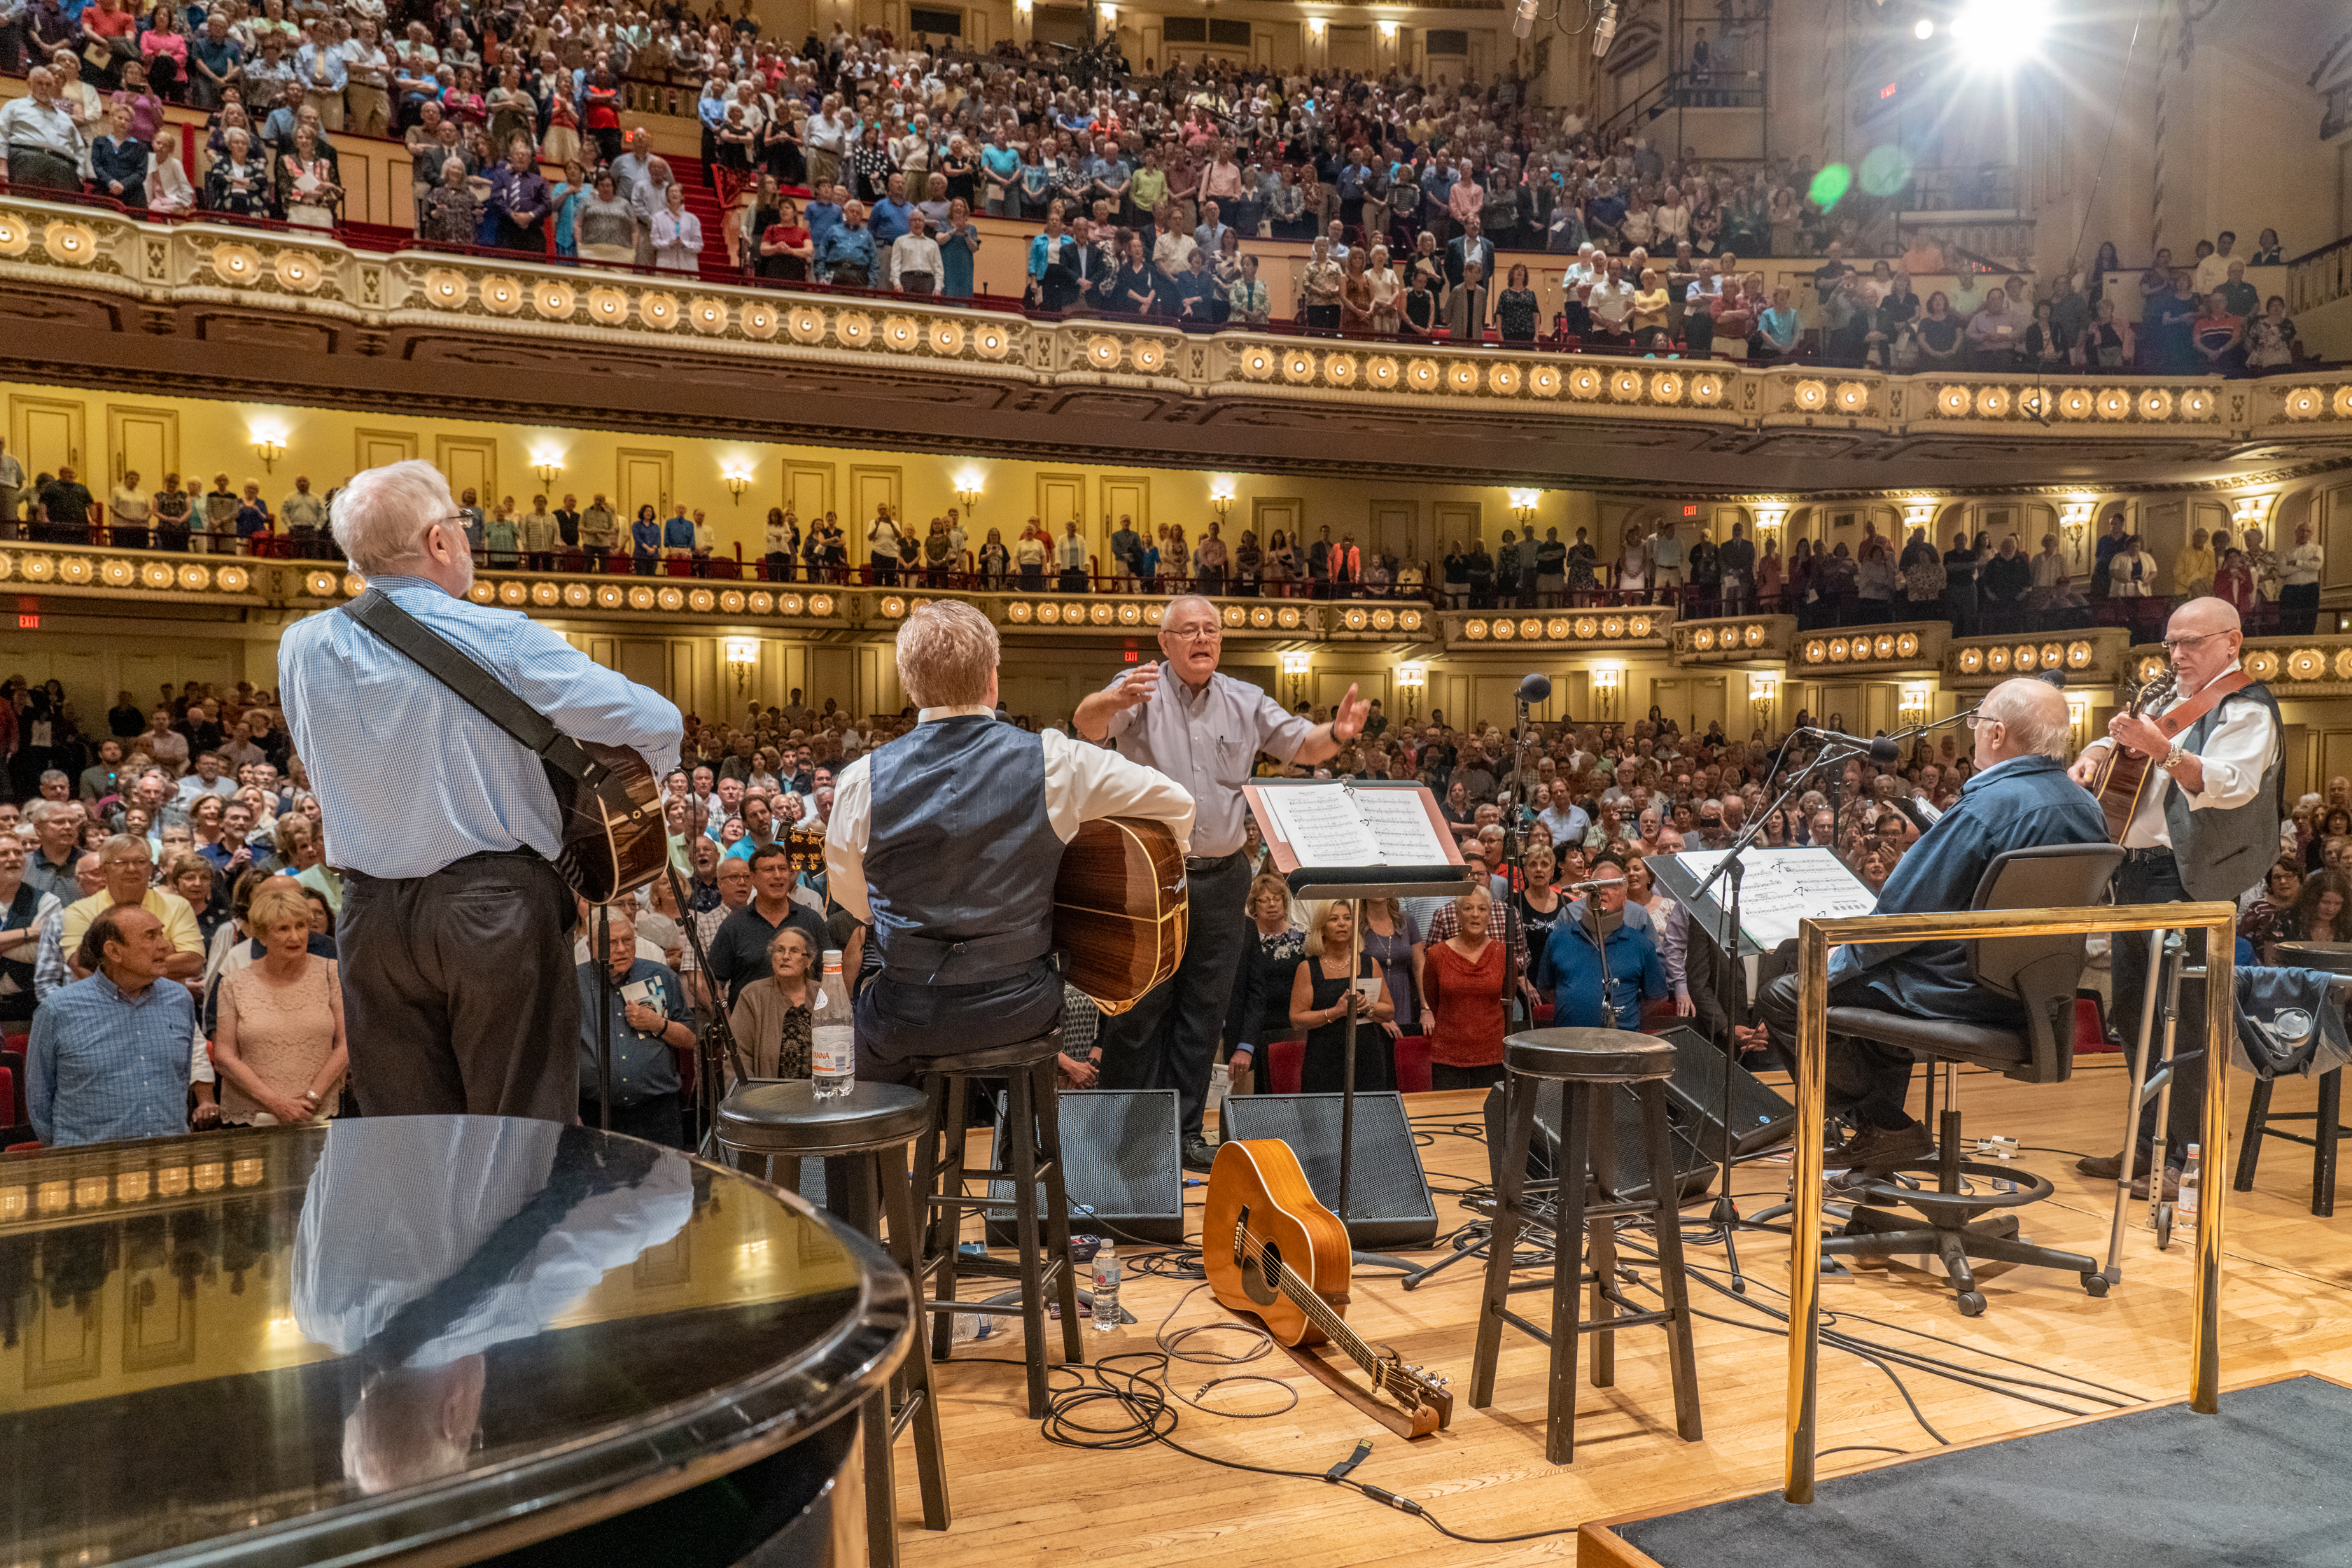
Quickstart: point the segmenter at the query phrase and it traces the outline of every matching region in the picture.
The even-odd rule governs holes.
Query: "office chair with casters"
[[[1913,1253],[1941,1258],[1964,1315],[1978,1316],[1986,1309],[1969,1259],[2036,1265],[2077,1272],[2088,1294],[2104,1297],[2109,1281],[2092,1258],[2035,1246],[2020,1235],[2016,1210],[2053,1195],[2049,1181],[2011,1165],[1962,1162],[1961,1116],[1956,1100],[1958,1064],[1981,1065],[2023,1083],[2059,1083],[2071,1078],[2075,1044],[2076,990],[2084,962],[2086,939],[2079,935],[1986,938],[1966,943],[1971,983],[2017,1001],[2021,1015],[2014,1026],[1925,1017],[1862,1007],[1831,1006],[1829,1033],[1905,1048],[1945,1068],[1945,1096],[1939,1117],[1934,1110],[1934,1077],[1929,1079],[1930,1115],[1937,1121],[1937,1162],[1900,1168],[1934,1181],[1934,1187],[1906,1187],[1887,1172],[1848,1180],[1839,1190],[1856,1204],[1843,1234],[1824,1239],[1822,1254],[1880,1258]],[[2081,908],[2100,904],[2125,851],[2110,844],[2038,847],[1999,855],[1981,878],[1970,907],[1976,910]],[[1893,1211],[1897,1205],[1919,1211],[1917,1219]],[[1978,1191],[1964,1191],[1963,1178],[1973,1178]]]

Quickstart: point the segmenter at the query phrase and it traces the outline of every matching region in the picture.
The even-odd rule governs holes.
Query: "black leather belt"
[[[2174,853],[2171,847],[2165,846],[2153,846],[2142,847],[2126,847],[2124,856],[2125,862],[2132,864],[2148,864],[2173,858]]]
[[[1188,873],[1208,872],[1223,868],[1240,857],[1244,852],[1237,850],[1222,856],[1198,857],[1186,857],[1185,864]]]

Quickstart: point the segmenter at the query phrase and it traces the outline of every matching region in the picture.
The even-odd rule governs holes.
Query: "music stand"
[[[1284,876],[1293,898],[1344,901],[1349,905],[1354,945],[1349,967],[1352,987],[1362,943],[1361,900],[1460,896],[1474,888],[1436,800],[1427,788],[1411,781],[1328,781],[1307,779],[1257,779],[1244,787],[1244,800],[1257,821],[1276,868]],[[1297,852],[1283,834],[1263,798],[1264,791],[1304,787],[1330,787],[1337,782],[1352,791],[1409,791],[1418,796],[1438,841],[1451,858],[1448,863],[1422,866],[1300,866]],[[1351,1005],[1345,1018],[1340,1158],[1337,1212],[1344,1226],[1350,1217],[1358,1015]],[[1409,1270],[1404,1262],[1367,1254],[1367,1258]]]
[[[1655,855],[1647,859],[1654,885],[1683,908],[1691,924],[1712,940],[1740,997],[1748,991],[1744,961],[1760,956],[1767,950],[1747,933],[1741,906],[1746,856],[1755,850],[1763,823],[1801,787],[1822,759],[1817,759],[1781,797],[1757,817],[1704,877],[1690,868],[1680,855]],[[1737,1040],[1727,1040],[1720,1107],[1722,1139],[1718,1160],[1718,1191],[1708,1217],[1722,1232],[1733,1290],[1745,1294],[1745,1279],[1738,1261],[1736,1237],[1738,1228],[1750,1223],[1739,1215],[1730,1184],[1736,1159],[1731,1103],[1734,1069],[1739,1058]],[[1727,897],[1715,891],[1718,881],[1727,885]],[[1724,989],[1727,1014],[1733,992]]]

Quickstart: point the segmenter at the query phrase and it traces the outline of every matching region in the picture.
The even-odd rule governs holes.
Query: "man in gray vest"
[[[1241,793],[1261,752],[1298,765],[1327,760],[1360,733],[1370,710],[1351,684],[1330,722],[1320,725],[1286,711],[1264,689],[1218,673],[1223,620],[1209,599],[1183,595],[1168,603],[1158,636],[1163,662],[1131,669],[1078,704],[1074,725],[1088,741],[1113,739],[1127,756],[1172,775],[1190,792],[1201,816],[1188,860],[1189,914],[1186,949],[1176,973],[1123,1015],[1104,1020],[1099,1040],[1104,1088],[1176,1089],[1185,1164],[1206,1171],[1214,1154],[1203,1138],[1205,1097],[1248,923],[1245,897],[1251,876],[1243,850],[1245,808]]]
[[[2106,736],[2084,748],[2070,774],[2088,788],[2095,768],[2118,745],[2155,759],[2123,837],[2126,857],[2112,885],[2116,903],[2126,905],[2189,900],[2232,900],[2262,880],[2279,854],[2283,722],[2267,687],[2248,678],[2239,666],[2242,637],[2238,611],[2224,599],[2205,596],[2184,605],[2170,616],[2165,642],[2178,682],[2174,696],[2152,715],[2117,714]],[[2177,1051],[2162,1191],[2173,1198],[2189,1142],[2200,1139],[2204,1106],[2203,1051]],[[2112,1016],[2125,1031],[2137,1030],[2149,978],[2147,936],[2122,933],[2114,940]],[[2145,1173],[2155,1134],[2153,1104],[2141,1116],[2137,1168]],[[2086,1157],[2077,1167],[2095,1177],[2115,1178],[2122,1166],[2119,1157]],[[2188,963],[2202,963],[2204,937],[2192,932]],[[2149,1184],[2144,1173],[2134,1185],[2134,1196],[2147,1197]]]
[[[1062,981],[1053,960],[1053,894],[1065,847],[1087,820],[1126,816],[1164,822],[1181,844],[1193,829],[1193,799],[1183,788],[1150,767],[1052,731],[1034,734],[997,720],[999,637],[982,612],[960,601],[937,601],[917,607],[898,630],[895,655],[903,689],[919,710],[915,730],[841,770],[824,847],[830,898],[869,928],[882,970],[856,1004],[857,1073],[878,1081],[903,1081],[908,1058],[985,1049],[1041,1037],[1058,1025],[1063,1006]]]

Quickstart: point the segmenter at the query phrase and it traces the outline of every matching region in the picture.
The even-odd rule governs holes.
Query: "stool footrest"
[[[1587,1204],[1580,1212],[1583,1221],[1647,1216],[1658,1211],[1658,1204],[1652,1198]],[[1523,1205],[1519,1211],[1522,1223],[1549,1230],[1553,1226],[1549,1219],[1539,1219]]]
[[[1673,1322],[1673,1313],[1659,1310],[1631,1313],[1601,1320],[1579,1320],[1575,1331],[1580,1334],[1659,1325]],[[1552,1336],[1549,1330],[1538,1326],[1516,1313],[1506,1310],[1500,1314],[1503,1321],[1549,1347],[1552,1342]]]

